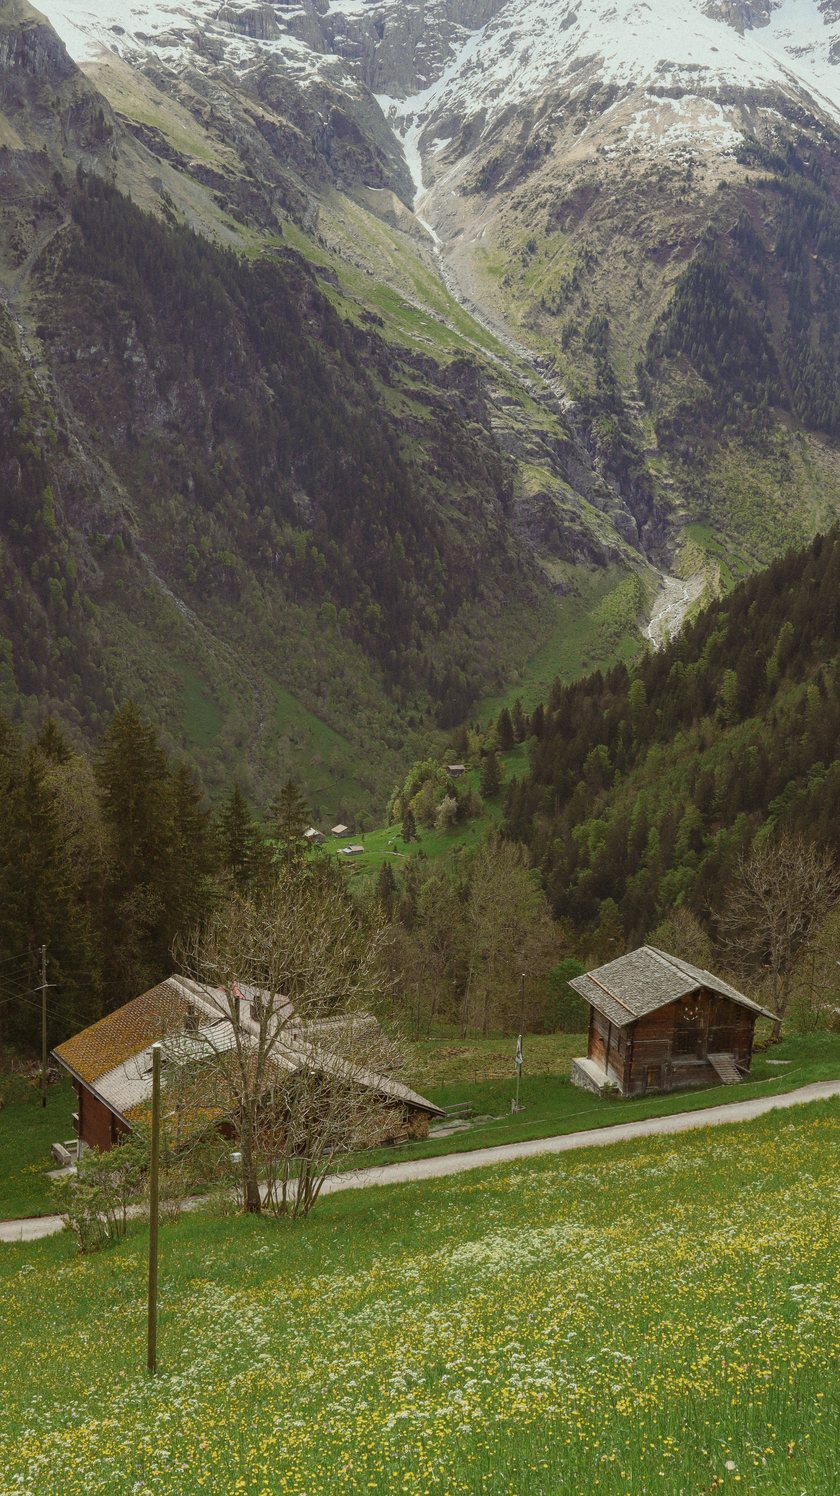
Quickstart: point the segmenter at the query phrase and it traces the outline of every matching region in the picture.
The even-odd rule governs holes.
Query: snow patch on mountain
[[[784,0],[766,28],[740,35],[722,21],[705,14],[690,0],[660,0],[657,5],[641,0],[605,8],[601,0],[580,0],[573,10],[562,0],[529,0],[528,5],[510,2],[498,16],[470,39],[439,80],[422,92],[401,101],[380,95],[381,106],[392,116],[402,139],[414,144],[428,120],[463,119],[485,108],[489,123],[512,106],[520,105],[552,88],[569,87],[572,98],[590,85],[594,74],[605,84],[711,91],[727,88],[779,89],[793,96],[812,91],[840,117],[840,73],[830,58],[840,23],[820,13],[814,0]]]
[[[326,15],[342,22],[337,31],[309,5],[284,10],[232,0],[138,0],[127,6],[119,0],[45,0],[44,10],[81,66],[105,48],[140,66],[147,61],[177,74],[189,68],[225,68],[245,76],[257,63],[270,59],[302,85],[324,75],[352,90],[391,61],[395,76],[374,94],[403,149],[414,182],[418,207],[424,190],[424,168],[467,121],[483,113],[485,131],[502,114],[553,92],[567,94],[572,101],[596,83],[632,90],[655,89],[650,108],[640,106],[625,138],[638,149],[670,151],[685,144],[727,153],[739,138],[732,117],[733,95],[748,90],[779,92],[798,102],[810,100],[840,120],[840,16],[822,0],[786,0],[754,10],[760,25],[739,33],[720,15],[709,14],[708,0],[511,0],[499,8],[483,0],[486,23],[470,31],[462,23],[465,16],[480,14],[477,6],[462,6],[455,21],[429,1],[422,7],[410,0],[331,0]],[[400,48],[412,50],[411,77],[423,78],[416,64],[437,73],[424,88],[405,98],[399,84]],[[682,89],[684,98],[665,101],[664,90]],[[435,25],[443,40],[435,52]],[[610,151],[621,150],[623,141],[612,141]],[[438,63],[424,61],[434,50]]]

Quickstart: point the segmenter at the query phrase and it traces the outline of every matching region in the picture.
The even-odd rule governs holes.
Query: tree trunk
[[[245,1209],[247,1213],[261,1213],[261,1199],[258,1176],[253,1149],[253,1127],[248,1102],[243,1108],[240,1145],[242,1160],[243,1189]]]
[[[436,1011],[439,992],[439,988],[436,988],[432,1001],[430,1009],[426,1035],[427,1041],[430,1037],[430,1033],[433,1020]]]

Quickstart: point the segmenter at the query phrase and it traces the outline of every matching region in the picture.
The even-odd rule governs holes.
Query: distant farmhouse
[[[670,1090],[719,1080],[726,1084],[736,1083],[750,1070],[755,1022],[759,1016],[775,1016],[714,975],[653,947],[646,946],[570,981],[570,986],[590,1004],[588,1056],[573,1060],[571,1079],[578,1086],[601,1093],[616,1088],[625,1096]]]
[[[331,829],[331,834],[336,838],[340,838],[349,834],[349,829],[346,825],[339,823]]]
[[[323,844],[325,840],[324,833],[314,827],[310,827],[307,831],[303,833],[303,836],[310,846]]]
[[[462,764],[454,764],[452,765],[448,765],[446,771],[448,776],[453,779],[461,777],[465,772],[465,766]]]
[[[166,1087],[166,1045],[181,1053],[186,1042],[200,1051],[203,1031],[209,1032],[206,1054],[234,1047],[236,1041],[229,1015],[222,1004],[222,994],[175,975],[58,1046],[53,1054],[72,1080],[79,1106],[72,1122],[81,1144],[104,1152],[118,1144],[149,1111],[152,1082],[152,1044],[164,1044],[163,1083]],[[371,1092],[381,1105],[382,1129],[378,1142],[428,1136],[429,1118],[443,1116],[439,1108],[404,1084],[347,1060],[339,1046],[358,1030],[367,1057],[379,1052],[378,1064],[392,1061],[389,1042],[371,1014],[307,1024],[296,1021],[290,1002],[280,998],[277,1008],[285,1029],[272,1057],[277,1080],[303,1065]],[[255,1046],[259,1034],[254,993],[244,986],[237,989],[239,1035]],[[195,1126],[217,1126],[235,1136],[238,1119],[203,1111]]]

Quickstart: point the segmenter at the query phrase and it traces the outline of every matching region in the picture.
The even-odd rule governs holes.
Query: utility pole
[[[46,945],[42,944],[40,949],[41,957],[41,977],[42,1017],[41,1031],[42,1047],[41,1083],[42,1098],[41,1103],[44,1109],[47,1104],[47,1027],[46,994],[47,989],[46,976]]]
[[[521,1109],[519,1102],[519,1096],[522,1062],[522,1041],[524,1021],[525,981],[525,975],[523,972],[521,980],[520,1026],[516,1056],[516,1090],[515,1099],[511,1105],[511,1113],[518,1113]]]
[[[153,1077],[152,1086],[152,1121],[150,1177],[150,1221],[148,1299],[147,1369],[150,1374],[156,1372],[157,1306],[158,1276],[158,1212],[159,1166],[160,1094],[160,1065],[162,1045],[157,1043],[152,1046]]]

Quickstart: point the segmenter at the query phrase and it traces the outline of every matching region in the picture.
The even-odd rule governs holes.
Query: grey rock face
[[[260,40],[273,40],[280,35],[273,7],[268,5],[238,10],[226,5],[219,10],[216,18],[218,22],[230,26],[233,31]]]

